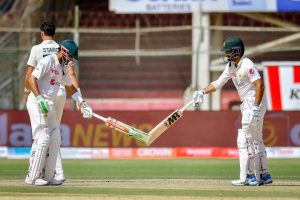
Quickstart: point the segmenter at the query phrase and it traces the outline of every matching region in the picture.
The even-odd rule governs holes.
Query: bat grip
[[[194,103],[194,100],[192,100],[189,102],[183,107],[178,111],[182,112],[186,110],[186,109]]]
[[[92,116],[104,122],[108,121],[106,120],[108,119],[95,113],[91,114],[94,115]]]

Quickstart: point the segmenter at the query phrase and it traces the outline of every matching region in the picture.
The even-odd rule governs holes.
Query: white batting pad
[[[42,175],[43,168],[45,163],[46,154],[48,149],[49,143],[49,138],[45,137],[44,138],[38,139],[36,151],[35,153],[31,167],[29,170],[29,180],[33,182]]]
[[[45,168],[45,172],[44,179],[48,181],[51,181],[54,177],[55,168],[57,159],[57,155],[60,148],[61,140],[60,136],[60,132],[58,128],[57,128],[51,133],[51,137],[49,146],[48,155],[46,159]]]
[[[247,142],[246,137],[242,129],[238,129],[237,145],[239,153],[240,172],[240,180],[246,181],[246,175],[247,175],[249,159],[248,155],[247,146],[248,145]]]

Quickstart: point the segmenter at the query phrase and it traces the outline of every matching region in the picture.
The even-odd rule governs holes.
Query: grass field
[[[230,184],[230,180],[237,178],[239,173],[238,161],[234,159],[183,159],[143,160],[139,159],[125,160],[64,160],[64,167],[67,180],[62,186],[47,186],[43,187],[29,186],[24,184],[24,179],[27,168],[27,160],[14,160],[0,159],[0,199],[41,199],[81,199],[85,200],[90,199],[137,199],[141,200],[148,199],[245,199],[300,199],[300,159],[275,159],[269,160],[270,170],[274,180],[273,186],[245,187],[235,187]]]

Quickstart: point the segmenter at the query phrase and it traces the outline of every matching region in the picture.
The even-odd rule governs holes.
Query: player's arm
[[[254,88],[255,86],[256,93],[254,105],[260,105],[262,98],[263,98],[264,90],[265,86],[264,88],[264,83],[262,79],[261,78],[253,82]]]
[[[28,65],[25,77],[24,90],[24,99],[26,103],[28,96],[31,91],[31,89],[30,85],[29,80],[34,69],[37,64],[35,56],[36,52],[35,54],[35,47],[32,47],[27,64]]]
[[[35,76],[31,75],[28,81],[31,89],[33,93],[36,97],[41,95],[38,87],[37,78]]]
[[[30,78],[32,73],[34,69],[34,67],[29,65],[27,68],[27,71],[25,77],[25,85],[24,83],[25,86],[25,90],[29,90],[30,92],[31,89],[29,81],[29,77]]]
[[[67,70],[67,72],[71,80],[72,84],[77,90],[81,95],[81,91],[79,86],[79,82],[76,76],[75,69],[74,71],[74,66],[72,65],[70,65]],[[76,103],[76,109],[79,110],[80,110],[80,107],[78,103]],[[73,96],[68,93],[68,90],[66,90],[68,95]]]
[[[47,103],[45,99],[44,99],[40,93],[38,86],[37,80],[39,80],[33,75],[31,75],[29,79],[29,83],[32,91],[36,98],[36,100],[39,106],[41,111],[45,114],[47,114],[49,112]]]
[[[78,79],[77,79],[73,65],[72,65],[70,66],[69,66],[67,70],[70,77],[72,83],[75,88],[80,92],[80,89]]]
[[[72,85],[65,85],[66,91],[66,92],[72,96],[73,100],[75,100],[78,105],[80,106],[82,114],[83,113],[83,118],[92,118],[93,116],[93,112],[91,108],[83,98],[80,92],[71,84]]]
[[[32,73],[34,69],[34,67],[32,66],[28,66],[27,69],[25,77],[24,90],[24,100],[26,103],[29,93],[30,95],[31,89],[29,81],[29,77],[30,78]]]
[[[208,86],[202,89],[202,90],[204,94],[208,94],[213,92],[217,90],[216,89],[212,84],[209,84]]]
[[[79,91],[73,86],[75,85],[65,85],[66,91],[68,95],[72,96]]]
[[[204,94],[208,94],[213,92],[220,88],[231,78],[229,73],[228,71],[228,67],[227,65],[225,69],[223,72],[220,77],[216,80],[210,83],[209,85],[202,89],[198,91],[195,91],[193,95],[194,101],[194,107],[197,107],[202,103]]]
[[[38,63],[36,68],[33,71],[29,79],[29,83],[32,91],[36,98],[36,101],[38,104],[42,113],[46,114],[49,112],[48,109],[48,101],[41,95],[38,84],[38,80],[42,78],[50,69],[51,67],[49,63],[40,61],[42,62],[40,62]]]

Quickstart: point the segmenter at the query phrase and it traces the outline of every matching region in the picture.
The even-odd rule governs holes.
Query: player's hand
[[[199,107],[202,102],[203,102],[203,98],[204,94],[205,94],[203,90],[199,90],[201,91],[195,91],[193,95],[194,102],[193,106],[195,107]]]
[[[259,106],[255,105],[253,105],[251,109],[250,116],[250,122],[254,123],[258,123],[256,122],[260,121],[261,116],[260,114],[260,110]]]
[[[36,100],[39,106],[39,107],[43,114],[47,114],[49,112],[47,102],[47,101],[40,95],[36,97]]]
[[[88,102],[83,101],[80,105],[81,109],[82,114],[83,112],[83,117],[86,118],[91,119],[93,116],[93,112],[91,108],[87,103]]]

